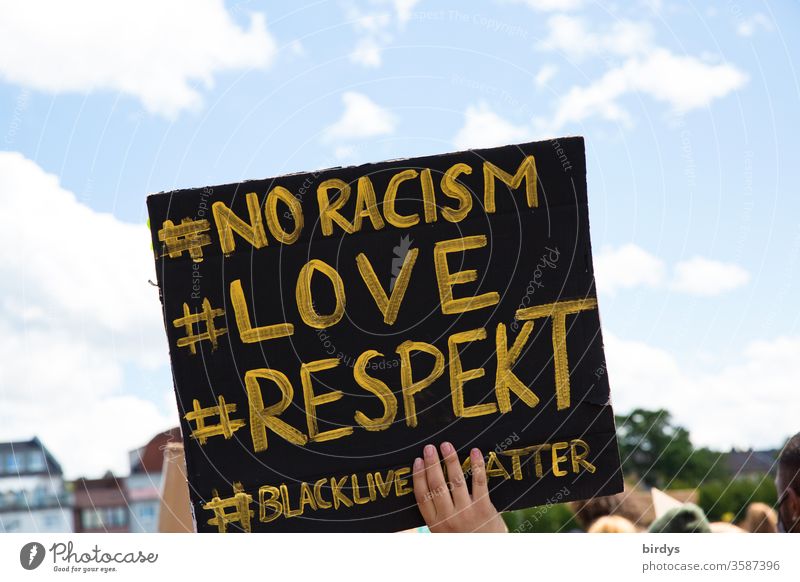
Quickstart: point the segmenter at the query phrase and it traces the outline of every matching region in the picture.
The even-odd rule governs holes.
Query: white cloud
[[[720,98],[743,86],[747,79],[745,74],[729,64],[710,65],[692,56],[675,55],[664,49],[657,49],[641,61],[631,61],[623,69],[629,85],[634,90],[643,92],[655,99],[669,104],[679,113],[707,106],[716,98]]]
[[[750,274],[743,268],[735,264],[721,262],[697,256],[690,259],[676,263],[671,277],[667,277],[667,268],[664,261],[635,244],[630,243],[617,247],[605,246],[594,257],[595,276],[598,292],[611,295],[622,289],[641,287],[668,289],[682,293],[703,297],[714,296],[739,288],[749,282]]]
[[[458,149],[493,147],[526,140],[531,137],[531,129],[524,125],[520,126],[507,121],[496,113],[485,103],[480,103],[476,106],[470,105],[465,112],[465,122],[453,139],[454,146]]]
[[[373,68],[380,66],[382,62],[381,52],[382,48],[375,38],[365,37],[358,41],[350,56],[350,60],[354,63]]]
[[[604,336],[613,403],[616,413],[626,412],[636,407],[669,409],[678,423],[689,428],[694,442],[723,449],[729,447],[775,447],[781,445],[785,439],[800,430],[796,412],[800,407],[800,394],[796,387],[796,366],[800,356],[800,337],[782,337],[767,341],[753,341],[735,355],[733,362],[710,372],[695,372],[668,352],[642,342],[622,340],[606,332]]]
[[[596,283],[599,292],[613,294],[619,289],[631,288],[640,286],[655,287],[662,285],[665,278],[665,266],[662,260],[634,244],[629,243],[617,248],[605,247],[594,257],[594,264]]]
[[[0,79],[42,91],[63,92],[118,91],[139,99],[148,111],[174,117],[182,109],[198,107],[203,101],[197,83],[207,88],[212,86],[216,74],[235,69],[262,68],[270,64],[276,52],[276,44],[266,27],[264,14],[250,13],[248,28],[240,28],[226,9],[223,0],[126,0],[115,2],[99,0],[27,0],[23,2],[4,1],[0,3]]]
[[[675,264],[675,274],[672,285],[675,290],[699,296],[714,296],[740,287],[748,283],[750,279],[748,271],[735,264],[716,261],[699,257],[695,257]]]
[[[589,56],[629,56],[647,51],[651,47],[652,29],[649,23],[626,20],[618,20],[612,23],[608,31],[594,32],[587,27],[584,18],[563,14],[559,14],[548,18],[548,36],[538,44],[539,49],[561,52],[574,60],[581,60]]]
[[[535,77],[534,80],[537,87],[542,87],[547,85],[549,81],[553,79],[556,74],[559,68],[554,65],[546,64],[540,68]]]
[[[393,0],[395,12],[398,22],[401,26],[405,25],[410,19],[414,8],[419,2],[421,0]]]
[[[354,18],[354,26],[360,31],[371,34],[378,34],[383,32],[392,23],[392,13],[388,11],[360,12],[355,6],[351,14]]]
[[[358,37],[354,48],[349,57],[351,62],[370,68],[378,68],[382,63],[382,56],[383,48],[393,41],[395,33],[401,31],[411,19],[414,7],[418,4],[420,0],[371,0],[368,10],[363,10],[355,4],[347,6],[347,14]]]
[[[737,34],[744,37],[751,37],[759,29],[761,29],[768,32],[773,30],[773,24],[771,20],[762,13],[757,13],[749,18],[741,20],[736,27]]]
[[[342,161],[352,159],[355,155],[357,153],[355,148],[351,145],[341,145],[335,147],[333,155],[338,161]]]
[[[339,119],[323,131],[323,141],[328,142],[339,140],[345,141],[379,136],[393,133],[397,122],[396,118],[392,113],[375,103],[365,95],[355,92],[344,92],[342,96],[344,111]]]
[[[586,86],[574,86],[558,103],[555,114],[551,119],[538,119],[538,126],[557,133],[566,125],[582,122],[591,117],[598,116],[608,121],[617,122],[627,125],[631,123],[631,117],[619,102],[622,97],[637,92],[669,104],[675,113],[683,113],[693,109],[708,106],[714,99],[722,97],[744,85],[748,77],[732,65],[726,64],[710,65],[694,57],[675,55],[664,49],[657,49],[643,57],[635,57],[628,60],[621,66],[608,71],[599,79]]]
[[[367,12],[362,11],[355,5],[351,5],[348,9],[348,16],[352,21],[353,28],[358,36],[355,47],[349,56],[351,62],[370,68],[378,68],[382,63],[382,48],[392,40],[391,27],[393,20],[393,14],[385,1],[377,4],[377,8]]]
[[[125,470],[127,450],[139,446],[157,432],[177,423],[177,414],[161,411],[161,406],[144,399],[126,392],[125,374],[135,369],[145,376],[163,371],[163,393],[170,392],[166,342],[157,291],[147,281],[154,278],[154,266],[147,227],[122,222],[108,214],[97,213],[77,201],[74,195],[60,186],[56,177],[43,171],[36,163],[17,153],[0,151],[0,247],[6,249],[0,268],[0,353],[4,354],[0,375],[0,399],[4,404],[0,417],[0,441],[39,435],[72,475],[79,473],[97,474],[108,468]]]
[[[557,11],[568,11],[575,10],[582,7],[584,3],[584,0],[510,0],[511,3],[524,4],[535,10],[544,12]]]
[[[713,100],[723,97],[745,85],[748,76],[730,63],[712,64],[701,58],[689,55],[679,55],[653,43],[650,25],[642,22],[620,21],[612,24],[607,32],[590,31],[582,19],[564,15],[558,15],[548,19],[549,35],[538,47],[543,50],[564,52],[569,57],[578,59],[608,55],[622,58],[621,64],[613,66],[601,76],[588,84],[574,86],[559,100],[552,115],[535,119],[536,127],[544,134],[558,134],[566,126],[577,124],[594,117],[628,126],[632,124],[632,117],[621,104],[622,98],[637,93],[668,105],[673,113],[679,114],[710,105]]]

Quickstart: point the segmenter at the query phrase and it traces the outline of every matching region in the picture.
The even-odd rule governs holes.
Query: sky
[[[610,383],[616,412],[664,406],[698,443],[720,448],[776,448],[800,428],[800,391],[795,380],[800,359],[800,328],[795,298],[800,288],[800,143],[800,82],[798,76],[800,6],[795,2],[594,2],[587,0],[501,0],[481,2],[398,0],[275,2],[204,0],[73,0],[0,1],[0,404],[0,441],[39,436],[71,476],[127,472],[127,453],[178,421],[168,357],[146,221],[145,197],[153,192],[266,177],[333,166],[576,135],[586,139],[591,232]]]

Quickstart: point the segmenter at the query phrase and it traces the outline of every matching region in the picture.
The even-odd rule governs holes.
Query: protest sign
[[[153,246],[184,440],[192,504],[198,531],[395,531],[422,524],[412,493],[411,464],[426,443],[452,442],[469,473],[469,448],[478,446],[485,453],[492,501],[500,510],[529,506],[619,492],[622,485],[594,281],[590,240],[583,138],[571,138],[339,168],[226,185],[155,194],[148,198]]]

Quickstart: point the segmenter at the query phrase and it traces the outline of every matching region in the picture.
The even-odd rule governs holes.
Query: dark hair
[[[784,485],[791,488],[800,494],[800,432],[789,439],[780,454],[778,459],[779,471],[783,476]]]
[[[599,518],[607,515],[618,514],[632,521],[636,520],[638,516],[629,514],[631,513],[623,510],[626,509],[625,502],[629,492],[609,496],[601,496],[571,503],[571,506],[575,516],[576,521],[581,528],[586,530]]]

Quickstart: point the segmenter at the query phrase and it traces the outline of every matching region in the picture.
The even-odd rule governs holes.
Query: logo
[[[33,570],[40,566],[44,559],[46,552],[44,546],[37,542],[29,542],[23,546],[20,552],[20,562],[23,568],[27,570]]]

